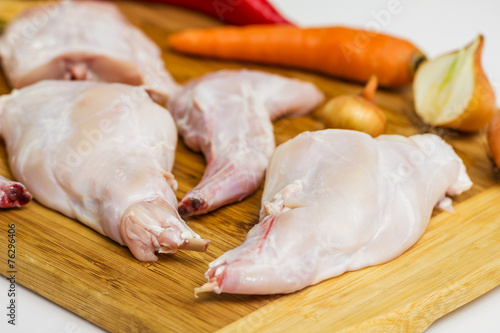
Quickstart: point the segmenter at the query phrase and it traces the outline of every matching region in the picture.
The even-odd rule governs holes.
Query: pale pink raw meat
[[[206,213],[224,205],[241,200],[252,193],[260,186],[270,157],[275,146],[272,121],[281,116],[301,116],[311,111],[323,101],[323,95],[313,84],[262,72],[246,70],[236,71],[225,70],[209,74],[188,83],[179,94],[174,97],[168,107],[173,115],[180,133],[189,148],[203,153],[208,163],[201,182],[185,196],[179,205],[179,212],[186,216]]]
[[[120,84],[99,83],[87,81],[42,81],[0,98],[0,129],[7,148],[9,164],[15,178],[27,186],[37,201],[71,218],[75,218],[104,235],[123,245],[127,245],[136,258],[143,261],[157,261],[156,252],[173,253],[180,247],[204,251],[208,242],[203,240],[186,225],[177,212],[177,202],[174,190],[177,184],[171,172],[178,137],[174,122],[168,111],[152,101],[144,88]]]
[[[27,204],[31,201],[32,197],[31,195],[21,183],[15,182],[0,176],[0,208],[7,208],[20,207]]]
[[[15,88],[20,88],[42,80],[50,79],[63,80],[88,80],[125,83],[132,85],[144,85],[152,93],[155,100],[163,103],[179,88],[164,67],[160,49],[143,33],[129,23],[113,3],[98,1],[63,1],[59,2],[46,2],[27,10],[9,24],[4,33],[0,38],[0,59],[9,82]]]
[[[437,136],[429,134],[406,137],[386,134],[375,139],[364,133],[344,130],[325,130],[316,132],[306,132],[279,146],[273,154],[267,173],[262,202],[260,222],[251,229],[242,245],[227,252],[213,262],[205,275],[209,282],[195,292],[209,291],[242,294],[267,294],[290,293],[343,273],[386,262],[399,256],[415,243],[424,232],[435,205],[450,195],[456,195],[472,186],[463,163],[450,146]]]

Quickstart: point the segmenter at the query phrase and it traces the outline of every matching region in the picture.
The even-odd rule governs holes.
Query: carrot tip
[[[416,51],[410,60],[410,70],[413,76],[415,74],[419,66],[427,60],[427,56],[423,53],[420,51]]]

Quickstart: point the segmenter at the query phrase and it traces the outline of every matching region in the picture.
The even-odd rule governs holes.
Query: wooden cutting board
[[[290,295],[256,296],[202,294],[199,299],[194,298],[193,288],[205,282],[203,275],[209,263],[224,252],[240,244],[248,231],[258,220],[262,188],[243,202],[222,208],[208,215],[188,219],[190,226],[203,237],[213,240],[207,254],[180,251],[177,255],[161,255],[158,263],[145,263],[135,260],[128,250],[79,223],[69,219],[34,202],[24,208],[0,212],[0,274],[7,275],[7,240],[8,224],[15,224],[17,282],[111,332],[209,332],[219,330],[223,332],[281,331],[402,332],[420,332],[426,329],[434,320],[479,296],[500,284],[500,190],[486,152],[484,134],[464,135],[442,133],[463,159],[474,184],[472,189],[455,199],[456,214],[434,212],[426,232],[419,242],[399,258],[385,264],[347,273]],[[328,98],[342,94],[360,92],[361,86],[302,71],[192,58],[173,53],[165,47],[165,37],[170,33],[190,27],[209,27],[219,24],[208,17],[175,7],[127,2],[117,2],[122,10],[133,23],[141,28],[162,47],[167,68],[180,83],[222,68],[254,68],[311,81],[324,91]],[[397,91],[379,91],[375,102],[384,109],[388,117],[388,133],[411,135],[425,130],[414,114],[411,90]],[[189,151],[180,141],[173,172],[179,182],[178,199],[200,181],[204,166],[203,156]],[[281,143],[306,130],[318,130],[323,128],[317,111],[310,116],[296,119],[281,119],[275,125],[276,143]],[[1,1],[0,6],[0,19],[10,20],[22,9],[34,5],[38,1]],[[0,144],[0,174],[10,177],[4,146]],[[0,78],[0,94],[9,93],[5,78]]]

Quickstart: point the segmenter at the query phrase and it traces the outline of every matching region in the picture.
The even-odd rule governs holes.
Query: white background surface
[[[483,64],[497,95],[500,96],[500,1],[444,0],[439,1],[423,0],[393,1],[392,6],[399,9],[390,13],[390,1],[372,0],[339,0],[335,1],[325,0],[271,0],[287,16],[297,24],[305,26],[331,25],[340,24],[364,28],[371,27],[411,40],[423,50],[430,58],[459,48],[469,43],[481,32],[485,37],[485,48],[483,54]],[[7,324],[7,294],[10,284],[4,279],[0,279],[0,332],[67,333],[88,333],[103,332],[99,328],[20,286],[16,285],[17,299],[17,324],[15,328]],[[450,332],[457,333],[475,332],[488,333],[500,333],[500,286],[492,291],[438,320],[425,332],[436,333]]]

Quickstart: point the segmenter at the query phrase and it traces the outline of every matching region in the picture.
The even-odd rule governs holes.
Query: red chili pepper
[[[286,19],[266,0],[146,0],[146,1],[162,3],[184,7],[205,13],[216,18],[225,23],[239,25],[262,24],[281,24],[294,25]]]

